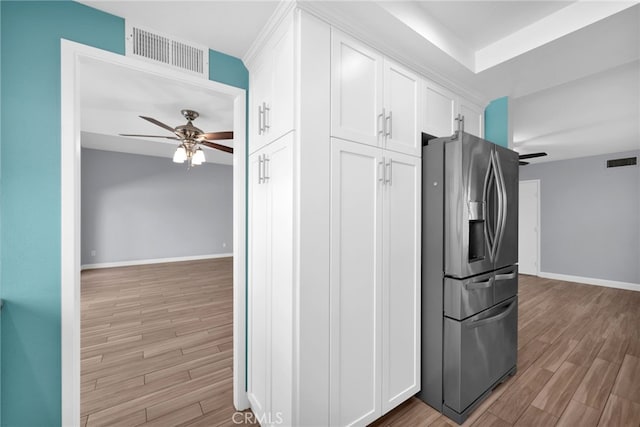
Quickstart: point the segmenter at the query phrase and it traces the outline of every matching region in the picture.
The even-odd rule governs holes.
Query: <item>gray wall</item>
[[[640,166],[631,166],[606,169],[606,160],[623,157],[640,156],[640,151],[528,165],[520,168],[520,180],[540,179],[541,262],[541,271],[546,272],[640,284]]]
[[[82,148],[81,227],[81,261],[83,265],[90,264],[215,254],[232,252],[232,209],[233,183],[232,166],[206,163],[187,171],[187,164],[175,164],[168,158],[164,158],[104,151]],[[96,256],[91,256],[91,250],[96,250]]]

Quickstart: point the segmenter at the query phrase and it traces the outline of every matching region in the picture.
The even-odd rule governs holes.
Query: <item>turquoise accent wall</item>
[[[0,401],[1,425],[6,426],[57,426],[61,424],[60,261],[60,39],[63,38],[124,55],[125,47],[123,19],[71,1],[4,1],[0,1],[0,106],[0,233],[0,297],[6,301],[2,314],[1,336]],[[246,88],[249,74],[240,60],[212,51],[210,68],[219,68],[210,73],[210,79]]]
[[[484,117],[485,123],[485,139],[501,146],[508,147],[509,141],[508,110],[508,97],[503,97],[491,101],[485,109],[485,113]]]

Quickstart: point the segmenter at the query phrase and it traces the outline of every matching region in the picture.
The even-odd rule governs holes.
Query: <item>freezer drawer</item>
[[[517,297],[513,297],[477,315],[462,321],[458,321],[448,318],[444,318],[444,349],[443,378],[444,404],[460,414],[497,381],[516,365],[517,349]]]
[[[460,320],[464,319],[488,308],[494,304],[493,272],[465,279],[444,278],[444,308],[445,316]]]
[[[497,303],[516,295],[518,292],[518,268],[517,264],[512,266],[495,271],[493,288],[494,292],[494,301]]]

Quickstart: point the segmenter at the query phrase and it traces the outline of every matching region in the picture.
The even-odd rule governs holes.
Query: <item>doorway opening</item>
[[[80,310],[81,231],[80,227],[81,209],[80,205],[81,183],[81,109],[92,107],[82,104],[81,77],[95,67],[119,67],[150,79],[164,79],[178,86],[230,99],[233,112],[234,152],[232,160],[233,168],[233,230],[232,234],[233,260],[229,268],[232,272],[233,330],[233,402],[236,409],[241,410],[248,407],[245,390],[245,257],[245,173],[246,143],[245,90],[195,77],[143,61],[126,57],[68,41],[62,40],[61,70],[62,82],[61,93],[62,133],[61,156],[61,241],[61,282],[62,412],[62,425],[78,425],[80,418],[80,385],[81,375],[80,334],[81,317]],[[122,105],[115,105],[113,109],[119,109]],[[171,162],[170,155],[165,160]]]
[[[519,181],[519,235],[518,244],[519,266],[519,273],[538,276],[540,272],[540,181],[538,180]]]

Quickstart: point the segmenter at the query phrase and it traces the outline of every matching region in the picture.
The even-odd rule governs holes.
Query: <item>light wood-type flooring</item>
[[[590,427],[640,426],[640,292],[614,289],[566,282],[521,275],[519,284],[518,371],[513,377],[495,389],[485,402],[474,411],[464,425],[478,427],[537,426]],[[374,426],[456,426],[456,424],[416,398],[412,398],[376,422]]]
[[[82,387],[81,413],[83,426],[111,425],[204,426],[233,425],[232,384],[232,260],[222,259],[84,271],[82,275]],[[519,313],[518,373],[495,390],[464,425],[501,427],[506,426],[640,426],[640,293],[520,275]],[[453,426],[457,425],[417,399],[412,398],[376,422],[374,426]]]
[[[234,410],[232,402],[232,258],[90,270],[81,273],[81,426],[171,426],[178,425],[201,426],[232,425]]]

